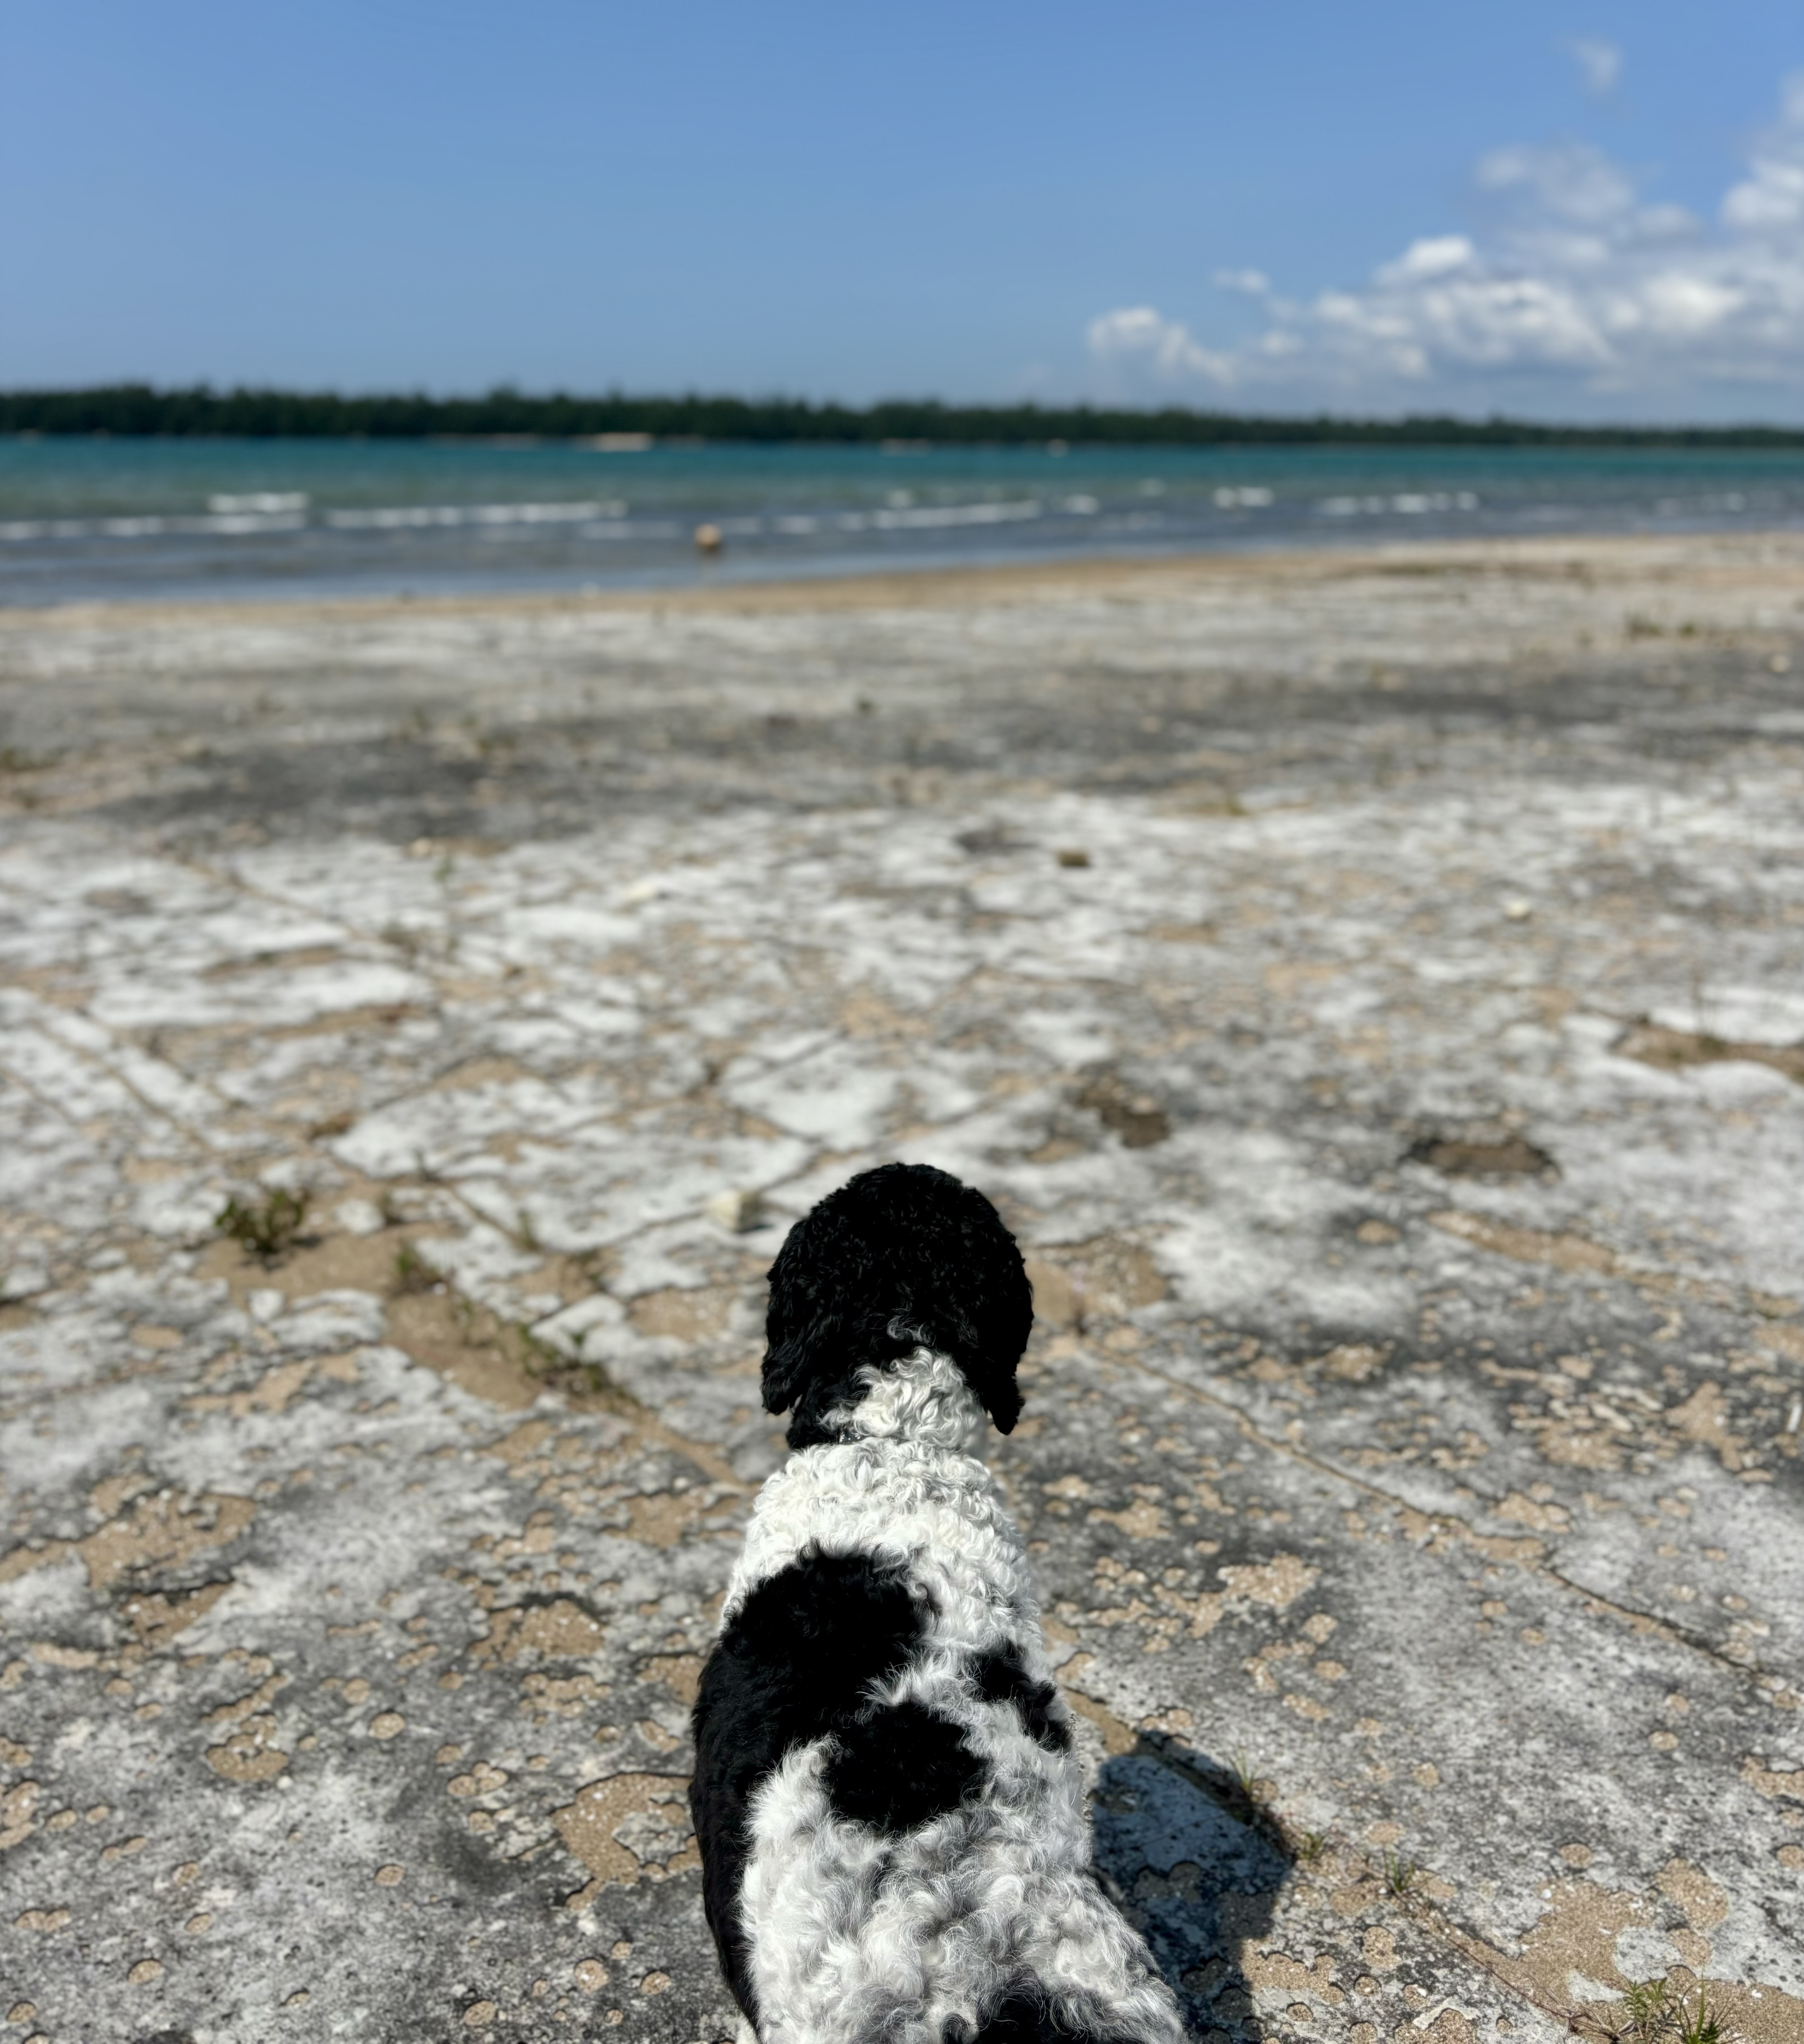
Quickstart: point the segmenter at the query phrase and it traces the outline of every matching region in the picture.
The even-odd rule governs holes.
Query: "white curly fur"
[[[923,1647],[883,1700],[914,1699],[958,1723],[987,1770],[982,1793],[916,1831],[891,1838],[834,1815],[821,1781],[825,1739],[792,1749],[757,1792],[740,1904],[760,2017],[760,2044],[938,2044],[948,2016],[970,2021],[1024,1975],[1038,1981],[1078,2034],[1177,2044],[1183,2035],[1171,1995],[1153,1969],[1144,1944],[1094,1881],[1080,1770],[1071,1754],[1051,1751],[1029,1735],[1014,1704],[979,1701],[962,1673],[969,1655],[1011,1647],[1035,1681],[1052,1681],[1025,1546],[985,1464],[967,1452],[986,1420],[956,1363],[922,1347],[894,1366],[864,1372],[865,1397],[833,1416],[848,1440],[801,1450],[762,1487],[722,1612],[725,1623],[752,1589],[814,1546],[829,1554],[869,1553],[895,1563],[933,1610]]]

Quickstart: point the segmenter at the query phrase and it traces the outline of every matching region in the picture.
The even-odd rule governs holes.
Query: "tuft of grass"
[[[528,1376],[537,1380],[552,1379],[571,1366],[571,1359],[543,1339],[525,1322],[502,1324],[517,1345],[520,1365]]]
[[[1214,1770],[1211,1789],[1228,1813],[1288,1858],[1294,1855],[1288,1828],[1272,1807],[1275,1785],[1256,1774],[1245,1753],[1238,1751],[1229,1758],[1225,1781],[1220,1770]]]
[[[1414,1892],[1420,1879],[1421,1869],[1416,1862],[1402,1857],[1393,1850],[1386,1850],[1383,1862],[1383,1879],[1387,1893],[1398,1899],[1406,1898]]]
[[[1229,1798],[1244,1821],[1248,1821],[1262,1809],[1262,1801],[1258,1791],[1258,1781],[1252,1765],[1243,1750],[1231,1755],[1229,1764],[1233,1784]]]
[[[384,1228],[393,1228],[404,1224],[406,1217],[394,1191],[389,1189],[383,1189],[379,1201],[379,1209]]]
[[[529,1215],[524,1205],[517,1208],[515,1224],[511,1232],[515,1244],[524,1251],[533,1254],[543,1254],[543,1247]]]
[[[1700,1981],[1694,2008],[1681,1996],[1671,2014],[1670,2029],[1673,2044],[1727,2044],[1730,2034],[1727,2025],[1710,2009],[1706,1986]]]
[[[395,1253],[390,1289],[396,1294],[418,1294],[432,1291],[441,1281],[441,1274],[410,1243],[403,1243]]]
[[[1306,1866],[1313,1866],[1321,1861],[1327,1850],[1328,1841],[1323,1834],[1312,1830],[1306,1830],[1294,1835],[1293,1842],[1295,1857],[1299,1862]]]
[[[231,1196],[214,1220],[215,1230],[237,1242],[244,1251],[267,1263],[274,1262],[294,1247],[299,1238],[310,1205],[310,1194],[304,1189],[296,1193],[277,1187],[259,1199],[240,1200],[236,1194]]]
[[[1668,2027],[1673,2013],[1670,2003],[1668,1983],[1664,1979],[1652,1979],[1633,1984],[1621,1998],[1620,2020],[1615,2034],[1638,2044],[1655,2044]]]

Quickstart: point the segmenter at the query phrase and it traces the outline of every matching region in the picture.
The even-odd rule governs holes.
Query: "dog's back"
[[[1019,1408],[1013,1377],[1032,1314],[1017,1251],[987,1201],[940,1173],[893,1166],[853,1181],[793,1231],[774,1270],[766,1403],[796,1408],[798,1450],[760,1493],[695,1708],[697,1768],[691,1795],[709,1916],[729,1985],[764,2044],[1025,2044],[1031,2039],[1170,2044],[1181,2035],[1173,2003],[1136,1936],[1095,1883],[1069,1725],[1049,1676],[1025,1550],[986,1468],[965,1450],[989,1409],[1006,1431]]]

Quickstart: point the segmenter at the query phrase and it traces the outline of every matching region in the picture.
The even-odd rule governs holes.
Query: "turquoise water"
[[[1006,449],[661,444],[631,451],[583,444],[0,438],[0,603],[628,586],[779,577],[1055,556],[1329,545],[1451,536],[1703,530],[1804,524],[1804,453],[1312,448]],[[718,557],[700,559],[692,536],[702,522],[721,530]]]

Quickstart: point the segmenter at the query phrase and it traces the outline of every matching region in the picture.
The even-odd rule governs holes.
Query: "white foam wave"
[[[207,513],[174,513],[0,521],[0,542],[25,543],[48,540],[136,539],[174,536],[238,536],[296,532],[313,524],[306,493],[260,492],[213,494]],[[420,505],[327,510],[317,522],[337,530],[399,530],[465,526],[558,525],[621,519],[629,508],[623,499],[540,503]]]
[[[304,513],[272,513],[246,512],[187,515],[147,515],[85,519],[18,520],[0,521],[0,542],[25,542],[48,539],[132,539],[168,536],[226,536],[292,532],[303,529],[309,522]]]
[[[1339,496],[1319,500],[1315,509],[1323,516],[1337,517],[1384,514],[1411,516],[1454,511],[1468,512],[1479,509],[1479,499],[1474,493],[1462,491],[1456,493],[1401,493],[1387,496]]]
[[[213,513],[227,516],[245,513],[281,514],[306,511],[310,501],[306,492],[263,492],[238,494],[216,493],[209,498],[209,509]]]
[[[337,530],[398,530],[474,525],[579,524],[590,520],[620,518],[629,508],[623,500],[503,504],[418,505],[335,510],[326,512],[325,523]]]
[[[1037,520],[1044,514],[1044,505],[1039,499],[986,501],[966,505],[887,509],[841,513],[835,521],[841,531],[940,529]]]

